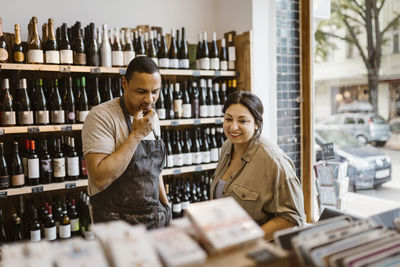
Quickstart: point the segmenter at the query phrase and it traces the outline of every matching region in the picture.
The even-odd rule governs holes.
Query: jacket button
[[[243,199],[245,196],[245,194],[242,194]]]

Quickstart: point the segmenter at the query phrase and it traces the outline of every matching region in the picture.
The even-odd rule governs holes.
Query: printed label
[[[166,119],[166,109],[156,109],[157,114],[160,120]]]
[[[192,165],[193,163],[193,158],[192,153],[184,153],[183,156],[184,165]]]
[[[84,53],[74,53],[73,58],[73,60],[74,64],[79,65],[86,65],[87,61],[86,54]]]
[[[182,116],[183,111],[182,108],[182,99],[175,99],[173,103],[173,107],[175,115],[177,118],[181,118]]]
[[[202,58],[200,64],[200,69],[207,70],[211,69],[210,68],[210,58]]]
[[[51,64],[60,64],[60,55],[59,51],[55,50],[47,50],[49,51],[45,51],[45,59],[46,63]]]
[[[2,48],[0,48],[0,62],[4,62],[8,60],[8,51],[6,49]]]
[[[235,68],[235,61],[228,61],[228,69],[230,70],[234,70]]]
[[[191,118],[192,116],[192,105],[190,104],[183,104],[182,107],[183,111],[182,114],[183,118]]]
[[[35,242],[37,242],[41,240],[41,233],[39,228],[38,230],[30,231],[30,241]]]
[[[51,119],[52,123],[61,124],[65,123],[65,111],[63,110],[55,110],[51,111]]]
[[[16,120],[15,111],[3,111],[1,115],[1,124],[4,125],[14,125],[16,124]]]
[[[178,69],[179,67],[179,60],[177,59],[170,59],[169,62],[169,68],[171,68]]]
[[[132,59],[133,60],[135,57],[135,52],[133,51],[125,51],[123,52],[124,62],[124,66],[128,66]]]
[[[59,234],[60,238],[67,238],[71,237],[71,225],[69,224],[65,225],[59,225]]]
[[[50,159],[43,159],[39,161],[41,162],[40,163],[41,169],[44,173],[51,172],[52,172],[52,163],[51,165],[52,160]]]
[[[167,155],[167,168],[171,168],[174,167],[174,155]]]
[[[44,57],[43,50],[33,49],[31,50],[29,50],[27,55],[28,63],[43,63],[44,61]]]
[[[218,148],[212,148],[210,152],[210,158],[211,162],[217,162],[218,160]]]
[[[19,113],[18,111],[18,116],[19,122],[20,124],[29,125],[33,124],[33,111],[20,111]]]
[[[79,111],[78,116],[79,119],[78,120],[83,123],[85,120],[89,112],[90,111]]]
[[[159,62],[159,68],[169,68],[170,64],[169,62],[169,58],[159,58],[158,64]]]
[[[73,62],[73,51],[71,50],[60,50],[60,63],[63,64],[72,64]]]
[[[55,158],[53,159],[54,165],[54,177],[59,178],[65,177],[66,176],[65,163],[65,158]]]
[[[201,59],[196,59],[196,69],[199,69],[197,70],[201,69]]]
[[[203,152],[202,153],[202,163],[210,163],[211,161],[211,155],[210,151],[205,151]]]
[[[124,56],[122,51],[112,51],[112,66],[123,66],[124,64]]]
[[[187,209],[188,209],[190,202],[188,201],[183,201],[185,202],[181,202],[181,207],[183,211]]]
[[[172,211],[176,213],[180,213],[182,211],[182,207],[181,203],[177,203],[179,204],[172,204]]]
[[[75,113],[76,112],[68,112],[67,116],[68,120],[74,120],[76,116]]]
[[[222,113],[223,105],[214,105],[215,111],[215,116],[223,116],[223,111]]]
[[[35,115],[36,123],[39,124],[48,124],[49,122],[49,112],[48,110],[44,110],[42,111],[35,111]]]
[[[189,59],[180,59],[179,62],[179,68],[184,69],[189,69]]]
[[[7,174],[6,176],[0,176],[0,187],[4,188],[8,188],[9,186],[10,178]]]
[[[192,155],[192,163],[195,164],[201,164],[203,162],[202,157],[203,159],[202,152],[193,152]]]
[[[25,181],[25,175],[23,174],[16,174],[18,175],[13,175],[11,176],[11,180],[12,186],[19,186],[24,185]]]
[[[220,61],[220,70],[225,71],[228,69],[228,62],[226,61]]]
[[[79,231],[79,218],[75,218],[77,219],[72,219],[70,220],[71,226],[71,231],[74,232]]]
[[[207,117],[208,117],[208,106],[206,105],[200,105],[200,117],[204,118]]]
[[[213,70],[219,70],[220,65],[219,58],[211,58],[210,63],[210,68]]]
[[[235,61],[236,59],[236,53],[235,48],[234,46],[230,46],[229,48],[228,46],[228,60],[231,61]]]
[[[78,176],[79,174],[79,158],[77,157],[68,157],[67,160],[67,168],[68,176]]]
[[[208,107],[208,117],[215,117],[215,109],[214,105],[210,105],[206,106]]]
[[[37,158],[33,159],[28,159],[28,178],[31,179],[36,179],[40,177],[39,164],[39,159]]]
[[[56,238],[56,228],[55,226],[50,228],[45,228],[45,240],[49,240],[49,241],[57,239]]]
[[[14,52],[13,58],[14,56],[14,62],[18,63],[22,63],[25,59],[24,53],[19,51],[18,52]]]
[[[174,166],[177,167],[183,166],[183,154],[174,154]]]

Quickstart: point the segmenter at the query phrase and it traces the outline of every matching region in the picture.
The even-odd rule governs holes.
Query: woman
[[[216,198],[232,196],[264,230],[266,239],[271,239],[274,232],[278,230],[294,226],[301,226],[304,221],[304,210],[303,197],[299,179],[296,176],[294,165],[287,155],[276,145],[260,137],[263,124],[263,105],[258,97],[248,91],[234,91],[228,98],[223,108],[224,116],[223,128],[228,140],[223,145],[219,162],[214,174],[214,178],[211,187],[211,198]]]

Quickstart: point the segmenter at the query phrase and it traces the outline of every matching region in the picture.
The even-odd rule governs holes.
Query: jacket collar
[[[260,143],[260,138],[259,136],[255,136],[250,143],[245,152],[242,156],[241,159],[247,162],[249,162],[255,154],[256,151],[258,147],[259,141]],[[233,144],[228,140],[229,145],[225,153],[225,156],[231,158],[233,151]]]

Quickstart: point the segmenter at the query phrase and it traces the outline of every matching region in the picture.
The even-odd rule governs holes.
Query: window
[[[365,122],[366,121],[362,118],[358,118],[358,122],[357,120],[358,124],[364,124]]]
[[[355,124],[355,119],[351,117],[346,117],[344,121],[344,124]]]

